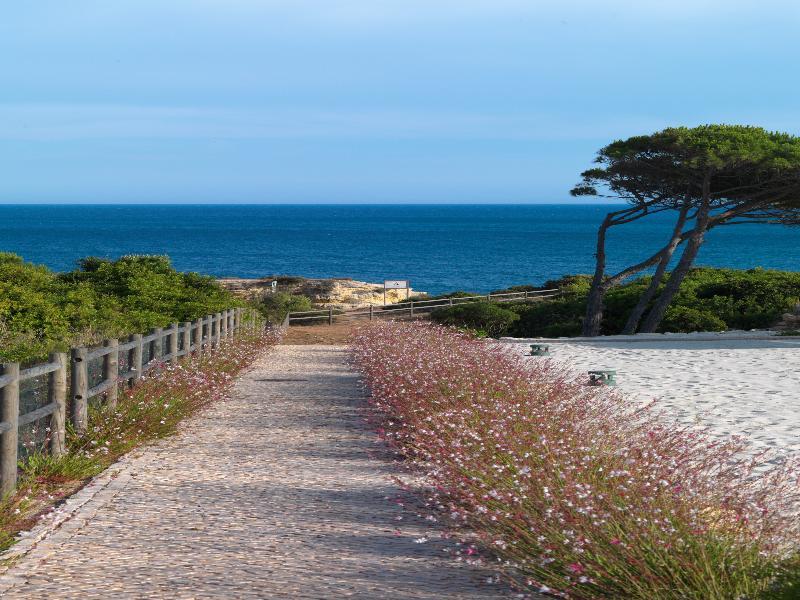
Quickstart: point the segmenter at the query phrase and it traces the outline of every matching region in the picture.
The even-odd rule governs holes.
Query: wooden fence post
[[[410,303],[410,316],[413,317],[414,315],[414,303],[412,300]]]
[[[369,320],[372,321],[373,319],[373,305],[370,305],[369,308]]]
[[[172,364],[176,364],[178,361],[178,346],[179,325],[177,322],[172,324],[170,332],[169,344],[170,362]]]
[[[161,360],[162,355],[163,351],[163,341],[162,337],[163,329],[161,328],[152,328],[150,334],[155,335],[154,339],[150,342],[151,346],[151,362]]]
[[[220,340],[224,340],[228,334],[228,310],[221,312],[220,327]]]
[[[191,321],[187,321],[183,323],[183,331],[182,335],[183,345],[183,353],[185,357],[190,358],[191,356],[191,345],[192,331],[193,325]]]
[[[451,298],[453,297],[449,298],[449,305],[452,306],[453,306],[453,298]]]
[[[142,376],[143,362],[143,343],[141,334],[132,334],[131,339],[134,343],[130,356],[130,370],[134,371],[131,381],[131,387],[137,383]]]
[[[195,352],[197,357],[201,357],[203,350],[203,338],[204,320],[202,317],[195,320]]]
[[[66,420],[67,378],[67,354],[58,352],[52,352],[49,357],[50,362],[55,362],[60,365],[58,369],[50,373],[48,377],[48,397],[49,403],[56,403],[56,408],[51,416],[50,425],[50,453],[56,457],[66,454],[65,428]]]
[[[333,324],[333,309],[331,308],[329,308],[328,313],[328,324],[331,325]]]
[[[118,395],[119,354],[118,347],[118,339],[109,339],[104,342],[104,346],[112,348],[111,352],[103,357],[103,374],[104,380],[113,382],[106,392],[106,404],[110,410],[115,410],[117,405]]]
[[[0,498],[11,492],[15,489],[17,479],[19,398],[19,363],[7,363],[0,366],[0,374],[11,377],[11,381],[0,389],[0,420],[6,423],[9,428],[0,434]]]
[[[71,375],[72,379],[71,394],[71,417],[75,431],[80,435],[84,434],[87,430],[88,408],[88,400],[87,396],[88,388],[88,370],[87,351],[85,347],[72,348],[71,359],[72,364]]]

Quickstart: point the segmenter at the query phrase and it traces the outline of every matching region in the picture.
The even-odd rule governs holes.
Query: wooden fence
[[[441,307],[485,301],[492,302],[524,302],[556,297],[562,294],[559,289],[546,289],[517,292],[512,292],[428,300],[419,300],[372,306],[347,311],[337,311],[332,308],[311,311],[295,312],[289,313],[286,320],[287,325],[300,322],[306,322],[316,320],[326,320],[331,326],[337,318],[351,319],[351,318],[372,320],[377,318],[397,316],[416,317]]]
[[[133,334],[124,343],[116,339],[105,340],[99,347],[73,347],[69,353],[55,352],[50,354],[49,362],[21,369],[19,363],[0,364],[0,498],[16,487],[18,461],[19,427],[49,416],[50,437],[49,452],[57,457],[66,453],[65,428],[68,413],[76,433],[84,433],[88,425],[89,399],[103,395],[105,406],[113,409],[116,405],[120,385],[134,386],[145,373],[166,363],[177,363],[181,357],[197,357],[214,350],[230,337],[243,330],[254,330],[257,326],[256,312],[251,309],[235,308],[180,324],[175,322],[170,327],[153,329],[147,334]],[[20,382],[47,375],[47,405],[20,415]],[[100,381],[90,387],[89,363],[102,358],[102,375]],[[125,371],[120,372],[120,357],[124,358]]]

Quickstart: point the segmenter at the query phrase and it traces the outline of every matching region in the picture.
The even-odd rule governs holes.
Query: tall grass
[[[658,412],[657,406],[638,407],[608,388],[589,387],[544,359],[528,360],[513,356],[498,345],[438,326],[416,323],[380,323],[360,328],[353,337],[353,353],[381,417],[378,432],[428,478],[429,501],[466,540],[477,537],[484,549],[500,561],[509,577],[524,589],[577,598],[681,598],[714,599],[754,598],[790,584],[786,565],[797,559],[799,494],[797,461],[771,465],[769,456],[751,453],[745,440],[734,438],[721,441],[693,428],[678,425]],[[473,555],[475,547],[465,544],[463,555]]]

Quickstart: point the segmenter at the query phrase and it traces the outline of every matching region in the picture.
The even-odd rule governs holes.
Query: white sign
[[[384,285],[385,289],[409,289],[408,281],[404,280],[385,280]]]

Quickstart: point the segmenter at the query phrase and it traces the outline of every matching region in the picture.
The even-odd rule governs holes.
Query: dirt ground
[[[330,325],[293,326],[289,327],[283,339],[282,344],[289,345],[310,345],[314,344],[335,345],[343,345],[348,343],[348,337],[354,325],[351,321],[343,323],[337,323]]]

